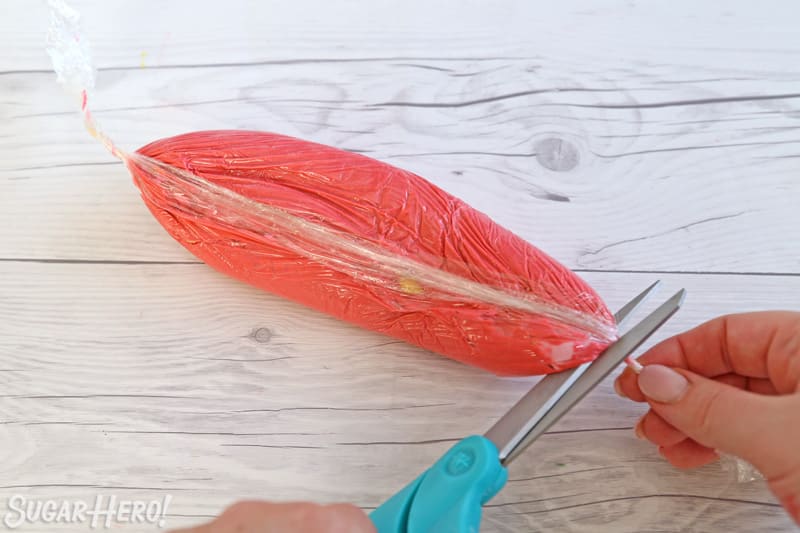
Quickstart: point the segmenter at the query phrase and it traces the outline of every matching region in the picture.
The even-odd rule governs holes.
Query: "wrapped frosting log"
[[[615,336],[613,318],[597,294],[577,276],[528,243],[453,196],[420,177],[371,158],[277,134],[243,131],[213,131],[192,133],[158,141],[125,158],[148,207],[169,233],[202,261],[238,279],[358,325],[396,337],[460,361],[504,375],[541,374],[565,369],[594,358]]]

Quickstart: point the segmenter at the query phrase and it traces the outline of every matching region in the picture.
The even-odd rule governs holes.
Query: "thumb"
[[[638,377],[639,388],[647,398],[653,410],[671,425],[702,445],[738,456],[754,465],[768,479],[777,479],[794,472],[800,472],[800,460],[796,451],[800,438],[798,415],[800,411],[800,396],[770,396],[760,395],[703,377],[683,369],[673,369],[660,365],[647,365]]]

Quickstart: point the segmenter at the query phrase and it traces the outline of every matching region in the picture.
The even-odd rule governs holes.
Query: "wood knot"
[[[563,172],[569,171],[575,168],[578,164],[580,160],[580,155],[578,149],[572,142],[559,138],[550,137],[540,140],[535,146],[535,150],[537,161],[546,168],[554,171]]]
[[[273,334],[271,330],[265,327],[262,327],[255,329],[251,332],[250,337],[256,342],[264,344],[270,342],[273,336]]]

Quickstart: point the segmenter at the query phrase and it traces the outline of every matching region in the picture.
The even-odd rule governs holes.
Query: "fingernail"
[[[646,438],[644,434],[642,424],[643,426],[643,420],[639,420],[635,426],[634,430],[636,437],[642,440],[646,440]]]
[[[616,381],[615,379],[613,386],[616,393],[616,394],[622,398],[627,398],[622,389],[618,378]]]
[[[683,396],[689,385],[687,380],[681,375],[668,367],[661,365],[646,365],[638,377],[638,384],[643,394],[649,398],[662,403],[675,403]]]

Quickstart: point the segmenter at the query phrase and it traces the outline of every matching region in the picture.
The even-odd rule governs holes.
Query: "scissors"
[[[545,376],[482,436],[476,435],[466,437],[457,443],[426,471],[371,513],[370,518],[379,533],[476,533],[479,529],[483,506],[503,488],[508,478],[507,466],[531,444],[575,405],[670,318],[682,305],[686,291],[681,289],[611,345],[595,360],[569,370]],[[628,303],[613,316],[620,326],[635,309],[641,305],[660,283],[656,282]]]

